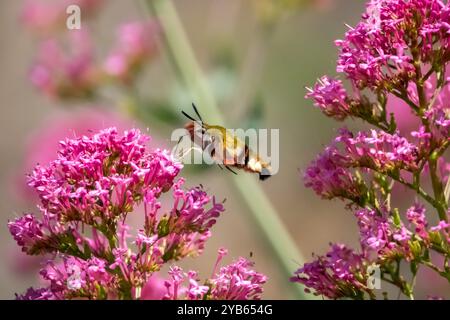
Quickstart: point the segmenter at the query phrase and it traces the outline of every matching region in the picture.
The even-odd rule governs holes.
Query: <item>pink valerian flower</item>
[[[443,230],[448,230],[448,229],[450,226],[450,224],[447,222],[442,220],[442,221],[439,222],[438,225],[435,226],[430,228],[430,231],[435,232]]]
[[[199,284],[198,274],[194,271],[190,271],[186,273],[178,266],[172,266],[169,272],[172,281],[166,281],[165,284],[167,292],[163,299],[168,300],[176,300],[180,299],[193,300],[204,300],[204,296],[207,294],[210,289],[208,286]],[[185,286],[184,284],[187,279],[187,283]]]
[[[17,299],[22,300],[54,300],[69,299],[73,297],[91,299],[96,299],[115,298],[115,291],[119,285],[119,276],[107,272],[107,261],[94,257],[87,260],[72,257],[64,256],[61,261],[57,262],[49,260],[44,268],[41,269],[40,274],[45,282],[48,282],[48,287],[37,289],[31,288],[23,295],[17,295]]]
[[[210,279],[211,287],[211,298],[217,300],[241,300],[260,299],[263,291],[262,286],[267,280],[266,276],[249,268],[253,267],[253,263],[243,258],[239,258],[237,261],[227,266],[222,267],[214,277]]]
[[[305,172],[304,176],[305,186],[311,188],[319,195],[325,198],[330,199],[336,197],[348,198],[357,201],[364,190],[364,185],[356,176],[352,169],[359,168],[363,170],[372,169],[373,171],[387,173],[395,169],[403,169],[409,171],[413,171],[417,169],[419,158],[417,147],[406,140],[397,133],[392,135],[381,131],[360,132],[355,136],[351,132],[344,128],[339,131],[340,135],[336,137],[334,142],[323,151],[311,164]]]
[[[211,228],[224,210],[223,206],[201,188],[183,189],[184,179],[174,180],[183,166],[172,158],[166,150],[147,151],[148,136],[135,129],[119,134],[115,128],[109,128],[90,135],[61,141],[61,146],[56,159],[46,166],[37,166],[30,178],[30,184],[39,195],[42,218],[29,214],[8,223],[9,230],[18,244],[28,254],[55,253],[54,258],[41,272],[41,277],[50,282],[49,290],[31,290],[23,296],[17,296],[24,299],[39,298],[65,299],[78,298],[101,299],[111,298],[126,299],[140,299],[144,288],[153,274],[169,261],[197,255],[203,251],[206,240],[211,236]],[[133,236],[125,221],[126,216],[142,204],[145,218],[143,227]],[[159,200],[160,195],[171,190],[173,195],[173,205],[166,211]],[[190,294],[202,295],[201,287],[196,285],[194,273],[190,273]],[[56,261],[57,253],[63,257],[62,264]]]
[[[179,233],[185,230],[189,230],[197,232],[202,232],[211,228],[215,223],[220,214],[223,210],[222,204],[216,202],[215,198],[211,199],[201,187],[194,188],[188,191],[184,191],[182,188],[185,180],[181,179],[173,186],[174,205],[169,216],[166,216],[167,220],[167,228],[169,232]],[[205,205],[212,201],[213,205],[210,210],[205,210]],[[152,213],[149,215],[153,218],[156,213]]]
[[[144,204],[145,216],[144,230],[139,230],[134,242],[137,249],[135,254],[128,246],[126,240],[129,236],[127,226],[119,225],[118,239],[119,247],[113,250],[115,260],[110,269],[120,269],[125,278],[135,287],[141,287],[145,285],[150,271],[158,270],[165,263],[171,260],[178,260],[190,256],[197,256],[202,253],[206,241],[211,235],[210,229],[215,224],[215,220],[224,210],[223,205],[210,198],[203,190],[196,188],[186,191],[181,188],[185,180],[181,179],[173,185],[174,205],[168,214],[159,214],[161,203],[156,202],[154,198],[150,200],[148,194]],[[211,208],[205,209],[212,202]]]
[[[332,117],[338,120],[342,120],[351,114],[350,111],[350,99],[345,88],[340,80],[331,79],[324,75],[313,88],[306,88],[310,92],[304,97],[313,99],[315,106],[319,107],[325,115]]]
[[[387,172],[394,169],[402,169],[410,171],[416,170],[419,159],[418,148],[403,137],[397,133],[391,134],[381,131],[372,130],[369,132],[359,132],[355,137],[351,132],[346,129],[340,129],[340,135],[334,140],[344,145],[345,155],[349,166],[370,168],[380,172]]]
[[[148,194],[144,204],[145,218],[145,223],[144,228],[141,232],[141,239],[137,239],[136,243],[144,243],[151,240],[145,236],[153,234],[159,236],[154,241],[153,245],[159,248],[163,253],[163,260],[179,259],[188,256],[195,256],[199,254],[203,251],[206,240],[211,236],[210,229],[215,224],[216,220],[224,210],[223,204],[216,202],[214,197],[210,197],[199,187],[186,191],[182,189],[184,183],[184,179],[179,179],[173,186],[172,191],[174,201],[172,209],[164,210],[164,214],[160,214],[161,207],[160,203],[150,199]],[[211,204],[209,208],[206,207]]]
[[[53,216],[43,213],[44,218],[41,221],[32,214],[24,214],[23,216],[8,222],[8,227],[10,232],[14,239],[21,248],[22,251],[30,255],[37,255],[56,252],[59,248],[61,237],[67,237],[75,241],[71,229],[64,228],[55,220]]]
[[[440,109],[436,108],[432,109],[425,114],[425,117],[434,125],[433,136],[434,140],[437,141],[437,145],[441,145],[450,139],[450,105],[446,105],[448,106],[444,109]]]
[[[415,233],[424,240],[428,240],[428,233],[427,231],[428,223],[426,219],[425,211],[425,207],[424,206],[419,204],[415,204],[415,205],[408,209],[406,213],[406,216],[409,222],[413,225],[415,229]]]
[[[60,30],[66,27],[66,22],[68,15],[65,11],[69,5],[75,5],[79,6],[81,11],[83,20],[87,17],[93,15],[100,9],[104,2],[104,0],[58,0],[54,1],[32,0],[26,0],[23,5],[21,13],[21,21],[30,31],[42,34],[46,34],[53,31]]]
[[[446,66],[450,56],[450,8],[447,1],[431,0],[370,0],[360,23],[346,33],[344,40],[335,41],[340,50],[336,71],[345,74],[353,91],[350,98],[340,81],[324,77],[307,95],[328,116],[341,120],[350,116],[359,118],[378,129],[354,134],[345,129],[341,129],[337,138],[310,167],[305,175],[305,184],[324,198],[340,197],[350,200],[348,208],[361,207],[356,213],[360,234],[360,243],[362,248],[361,263],[367,265],[372,261],[378,263],[382,273],[392,279],[383,279],[396,285],[406,297],[413,299],[413,293],[395,265],[405,260],[415,275],[420,264],[428,266],[446,279],[449,273],[429,261],[430,249],[448,259],[448,223],[445,214],[448,208],[446,190],[445,153],[449,146],[450,124],[449,106],[450,84]],[[300,282],[319,293],[331,298],[364,298],[360,291],[365,291],[371,299],[375,297],[351,280],[335,286],[332,273],[324,266],[329,258],[320,257],[315,262],[305,265],[300,271]],[[408,209],[405,215],[407,222],[403,223],[396,207],[392,205],[392,189],[399,185],[407,187],[435,208],[441,220],[437,226],[429,228],[425,212],[425,207],[418,203]],[[428,195],[424,184],[425,178],[432,181],[433,195]],[[410,114],[413,123],[402,123],[404,114]],[[393,110],[392,102],[399,104],[398,110]]]
[[[412,239],[413,232],[410,232],[400,221],[397,225],[386,211],[378,212],[374,210],[364,208],[356,211],[355,214],[358,223],[360,238],[360,243],[363,254],[367,257],[371,257],[371,253],[375,253],[378,258],[384,260],[388,260],[392,257],[402,256],[409,260],[411,257],[411,252],[408,241]]]
[[[26,292],[22,295],[16,294],[16,299],[19,300],[57,300],[57,298],[49,288],[43,288],[35,289],[31,287],[29,288],[28,288]]]
[[[12,178],[14,184],[11,188],[14,192],[14,196],[18,196],[23,200],[34,203],[37,198],[34,192],[27,185],[27,179],[23,173],[32,171],[36,164],[42,164],[51,162],[57,155],[60,146],[59,142],[63,140],[67,137],[73,137],[87,135],[92,132],[107,128],[114,126],[121,132],[134,125],[132,121],[115,112],[109,110],[105,107],[101,106],[87,106],[89,107],[79,109],[63,110],[60,109],[50,117],[45,119],[43,123],[29,133],[25,145],[23,161],[17,171]]]
[[[380,216],[373,210],[363,209],[357,211],[355,215],[357,219],[359,228],[361,245],[364,251],[368,249],[376,251],[377,253],[388,246],[392,247],[391,240],[392,242],[392,233],[391,229],[390,222],[385,216]]]
[[[67,299],[72,297],[95,299],[103,299],[113,296],[115,288],[119,285],[119,279],[117,275],[114,275],[107,271],[107,261],[94,257],[87,260],[71,257],[64,257],[61,263],[56,263],[50,260],[45,267],[40,272],[43,279],[49,282],[49,286],[54,296],[58,299]]]
[[[159,27],[154,21],[146,21],[144,22],[132,22],[124,24],[118,29],[118,38],[116,46],[106,59],[103,67],[106,74],[121,81],[128,82],[132,81],[132,75],[138,71],[142,64],[156,55],[157,49],[157,40],[159,32]]]
[[[224,255],[228,252],[224,249],[220,249],[218,257],[214,269],[212,277],[204,282],[204,284],[199,284],[198,274],[194,271],[184,272],[180,267],[174,266],[170,269],[169,273],[171,280],[166,282],[167,293],[165,299],[175,300],[184,298],[190,300],[259,300],[263,291],[263,285],[267,280],[266,276],[251,269],[254,264],[244,258],[240,258],[236,261],[226,266],[222,267],[217,271],[217,268]]]
[[[441,233],[444,237],[443,237],[449,246],[450,244],[450,225],[449,221],[441,220],[438,224],[429,228],[429,232],[434,233],[429,236],[433,239],[434,237],[437,233]],[[447,217],[450,217],[450,209],[447,213]],[[450,219],[446,219],[449,220],[450,220]]]
[[[355,198],[355,199],[359,197],[361,193],[361,186],[359,182],[345,166],[346,160],[335,146],[332,145],[325,148],[325,149],[310,165],[306,170],[303,177],[304,181],[306,187],[311,188],[319,195],[324,198],[329,199],[336,197]]]
[[[94,63],[94,55],[91,40],[88,32],[84,30],[77,30],[70,32],[68,42],[70,48],[66,51],[56,39],[52,39],[42,42],[38,51],[38,55],[31,69],[29,76],[32,83],[41,91],[48,96],[53,97],[71,97],[73,98],[88,97],[92,94],[94,89],[98,84],[100,75]]]
[[[400,221],[395,221],[388,212],[383,211],[379,212],[369,209],[363,209],[356,211],[355,215],[357,219],[359,230],[361,247],[365,255],[369,256],[371,252],[375,252],[380,259],[388,260],[392,257],[398,258],[399,256],[403,257],[408,261],[414,259],[415,252],[411,246],[410,240],[415,240],[417,245],[424,248],[430,248],[433,237],[431,233],[436,232],[444,232],[444,236],[448,238],[447,229],[450,225],[446,221],[442,221],[436,226],[429,228],[425,212],[425,208],[421,203],[417,203],[406,211],[405,215],[410,225],[409,228]]]
[[[335,41],[340,50],[337,71],[345,73],[357,87],[362,88],[366,87],[373,88],[387,87],[389,83],[395,83],[410,79],[415,76],[415,71],[410,45],[415,45],[423,63],[433,62],[435,56],[448,54],[449,46],[448,34],[449,30],[448,17],[449,6],[440,1],[430,0],[374,0],[369,2],[366,13],[361,22],[347,32],[344,40]],[[416,43],[418,33],[422,40]]]
[[[181,164],[173,162],[167,151],[157,150],[151,153],[147,153],[145,143],[150,139],[135,129],[119,135],[115,128],[109,128],[101,131],[91,137],[83,136],[79,138],[62,141],[58,158],[47,166],[37,166],[29,179],[29,185],[34,188],[39,196],[43,206],[49,213],[57,215],[59,219],[64,221],[79,220],[90,225],[95,224],[97,219],[112,219],[118,215],[133,211],[134,207],[143,200],[150,191],[157,196],[162,192],[169,190],[175,178],[181,169]]]
[[[329,252],[324,256],[315,256],[317,259],[310,263],[306,263],[299,269],[295,272],[295,276],[291,278],[291,281],[300,283],[306,286],[305,292],[309,293],[313,290],[313,295],[322,295],[331,299],[336,299],[344,297],[363,298],[366,292],[371,295],[371,291],[366,287],[368,275],[367,270],[368,265],[363,255],[357,253],[341,244],[332,244]]]
[[[45,240],[44,236],[42,223],[37,220],[32,214],[27,214],[22,217],[17,219],[13,222],[9,222],[8,225],[11,233],[14,239],[24,252],[27,252],[32,249],[35,244],[41,241]]]

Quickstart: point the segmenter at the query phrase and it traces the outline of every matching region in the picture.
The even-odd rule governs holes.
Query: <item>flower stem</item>
[[[433,189],[435,198],[439,204],[438,208],[437,208],[440,220],[447,221],[447,201],[446,201],[443,187],[442,182],[438,176],[437,171],[437,158],[433,154],[429,160],[429,167],[432,184]]]
[[[184,31],[173,3],[169,0],[145,0],[148,6],[158,18],[164,31],[166,49],[179,76],[192,94],[194,101],[198,103],[205,117],[212,123],[224,124],[224,119],[217,105],[215,98],[206,81]],[[270,245],[282,271],[288,281],[298,264],[303,264],[304,261],[292,238],[258,183],[248,175],[239,175],[239,177],[233,176],[232,180],[240,194],[250,210],[249,211],[257,226]],[[303,288],[297,284],[291,284],[289,288],[295,298],[312,298],[303,292]]]

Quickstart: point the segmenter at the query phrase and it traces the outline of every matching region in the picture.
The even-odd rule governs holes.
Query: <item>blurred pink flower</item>
[[[136,22],[131,22],[121,25],[117,33],[117,43],[115,47],[106,59],[104,65],[104,69],[107,75],[114,78],[117,78],[122,81],[129,82],[131,74],[136,72],[139,67],[147,60],[151,58],[156,54],[157,48],[157,38],[159,31],[158,25],[152,21],[146,21],[144,22],[138,21]]]
[[[92,95],[93,89],[97,84],[99,75],[94,64],[94,54],[92,44],[88,31],[72,31],[68,36],[68,48],[64,48],[56,39],[50,39],[42,42],[38,50],[38,54],[32,67],[29,76],[32,83],[41,91],[45,94],[51,97],[88,97]]]
[[[156,273],[154,273],[143,287],[141,292],[141,296],[140,299],[143,300],[162,300],[166,293],[165,280],[162,278]]]
[[[413,130],[419,127],[419,122],[417,117],[413,113],[410,106],[406,104],[403,100],[392,95],[388,97],[388,102],[386,106],[387,113],[388,115],[392,113],[394,114],[397,126],[399,131],[403,134],[407,134]]]
[[[45,34],[49,32],[64,28],[67,16],[66,10],[69,5],[77,5],[80,7],[83,20],[87,16],[94,14],[99,10],[104,2],[104,0],[55,0],[51,1],[37,0],[26,0],[23,5],[20,17],[21,22],[31,31],[36,33]]]
[[[32,256],[28,255],[16,247],[11,247],[8,251],[8,266],[12,272],[16,273],[22,276],[25,274],[34,274],[48,257],[36,256]]]

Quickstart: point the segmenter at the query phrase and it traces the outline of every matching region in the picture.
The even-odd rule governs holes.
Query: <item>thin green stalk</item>
[[[444,194],[446,203],[448,204],[450,199],[450,176],[447,180],[446,186],[444,190]]]
[[[157,17],[163,28],[165,37],[165,45],[178,74],[193,96],[194,101],[198,103],[205,118],[212,123],[224,124],[225,123],[214,96],[208,85],[194,54],[180,21],[172,0],[146,0],[147,5]],[[270,202],[258,183],[251,177],[247,175],[240,175],[232,180],[249,209],[248,211],[252,216],[261,232],[271,246],[274,255],[279,263],[287,282],[289,278],[298,265],[303,263],[303,259],[293,240]],[[291,283],[290,288],[295,298],[310,298],[311,296],[305,294],[301,285]]]
[[[437,158],[433,154],[429,160],[429,168],[431,179],[433,189],[435,198],[439,205],[437,208],[440,220],[447,221],[447,202],[445,198],[442,182],[438,176],[437,171]]]

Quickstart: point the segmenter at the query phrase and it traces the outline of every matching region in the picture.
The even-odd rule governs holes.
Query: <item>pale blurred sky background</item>
[[[345,24],[355,24],[363,11],[364,1],[337,0],[332,7],[327,9],[310,8],[289,13],[275,25],[271,37],[264,38],[261,27],[249,0],[181,0],[175,2],[184,27],[205,72],[214,75],[217,69],[215,62],[226,56],[240,68],[245,68],[246,57],[252,46],[257,47],[255,58],[264,57],[258,79],[263,105],[263,128],[280,128],[280,170],[277,175],[262,183],[263,188],[306,258],[310,258],[312,252],[324,253],[331,241],[357,246],[357,228],[351,213],[345,211],[341,202],[320,200],[313,192],[303,186],[300,172],[332,138],[335,130],[342,125],[326,118],[305,99],[305,86],[312,85],[322,74],[334,74],[337,52],[332,41],[342,37],[347,28]],[[21,168],[27,140],[41,126],[52,126],[51,116],[62,111],[59,103],[49,100],[34,89],[26,77],[36,50],[37,41],[20,26],[18,17],[22,1],[6,0],[0,2],[0,95],[1,101],[0,156],[0,298],[9,299],[36,282],[36,275],[17,272],[14,252],[18,250],[7,229],[7,221],[27,210],[34,210],[33,205],[20,199],[13,182]],[[188,184],[204,183],[209,192],[227,200],[225,213],[213,230],[213,235],[204,254],[196,259],[187,259],[181,265],[199,270],[202,277],[209,276],[219,246],[226,246],[229,250],[228,262],[233,257],[253,255],[257,270],[269,275],[264,298],[290,298],[287,288],[288,280],[281,274],[269,248],[255,228],[246,208],[227,177],[228,172],[213,169],[206,172],[188,174]],[[114,41],[114,26],[127,21],[145,18],[146,12],[140,1],[110,0],[93,22],[95,44],[100,50]],[[173,94],[174,72],[163,52],[146,70],[140,82],[140,90],[148,96],[164,99]],[[220,106],[232,127],[243,127],[242,119],[247,112],[245,106],[236,107],[236,101],[228,101]],[[169,141],[171,130],[155,128],[147,123],[150,133],[160,141]],[[191,101],[186,100],[181,107],[188,108]],[[64,108],[67,113],[76,105]],[[292,272],[298,267],[293,260]],[[39,141],[44,146],[47,141]]]

